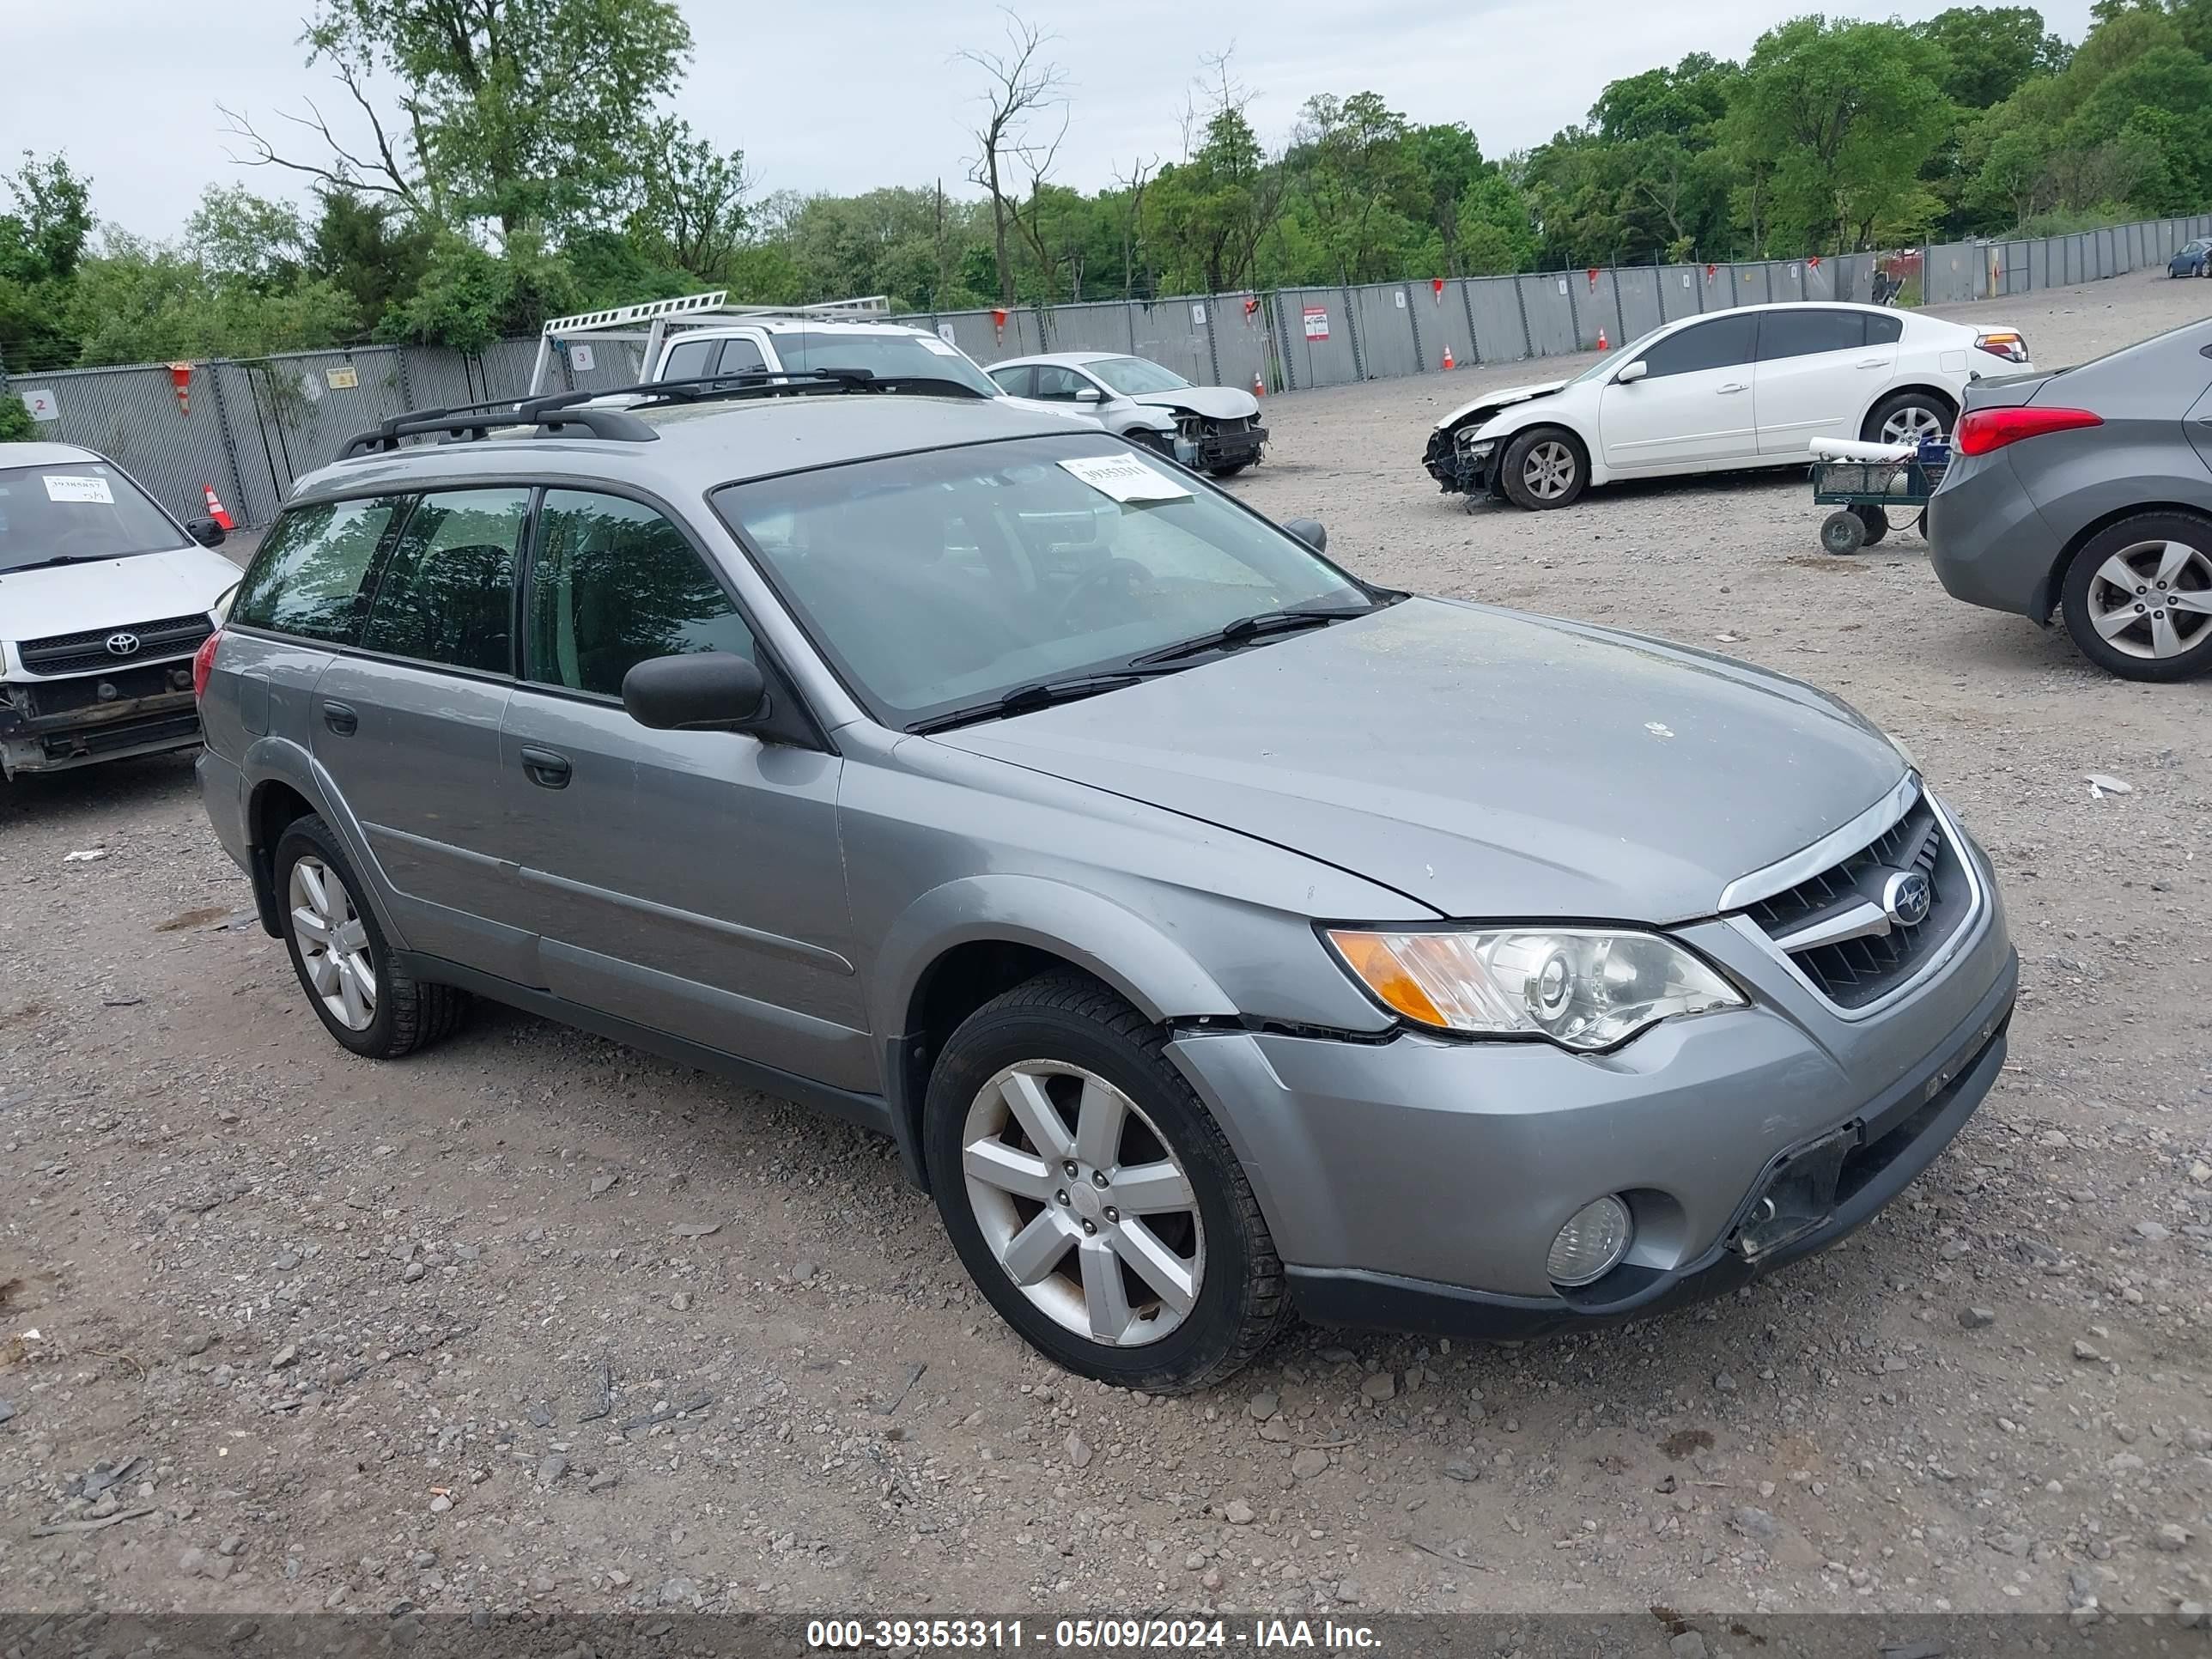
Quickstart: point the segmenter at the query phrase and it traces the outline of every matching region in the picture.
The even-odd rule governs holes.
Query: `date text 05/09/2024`
[[[1034,1649],[1073,1651],[1161,1651],[1227,1650],[1349,1651],[1374,1650],[1380,1644],[1370,1626],[1295,1619],[1257,1619],[1240,1625],[1218,1619],[1066,1619],[1047,1625],[1019,1620],[942,1619],[924,1620],[820,1620],[810,1621],[805,1635],[809,1650],[826,1652]]]

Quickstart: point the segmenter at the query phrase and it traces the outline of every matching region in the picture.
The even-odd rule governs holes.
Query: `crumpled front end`
[[[1433,432],[1424,458],[1424,465],[1445,494],[1460,493],[1474,497],[1492,493],[1496,486],[1498,441],[1476,438],[1483,422],[1476,420],[1454,428],[1440,428]]]
[[[1187,465],[1215,471],[1234,470],[1259,461],[1269,434],[1257,416],[1218,418],[1206,416],[1188,410],[1173,410],[1177,432],[1174,444],[1176,459]]]
[[[0,684],[0,772],[7,775],[64,769],[102,761],[191,747],[200,740],[200,726],[191,688],[191,669],[189,661],[141,665],[102,675]]]

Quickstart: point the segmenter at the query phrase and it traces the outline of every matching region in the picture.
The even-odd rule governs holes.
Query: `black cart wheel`
[[[1863,544],[1871,546],[1881,542],[1890,529],[1886,511],[1880,507],[1866,506],[1853,509],[1864,528]]]
[[[1850,509],[1840,509],[1829,515],[1821,526],[1820,537],[1823,548],[1831,554],[1846,556],[1858,552],[1869,540],[1867,526],[1856,512]]]

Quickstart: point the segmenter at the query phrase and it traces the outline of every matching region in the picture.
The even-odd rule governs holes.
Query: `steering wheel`
[[[1130,558],[1117,556],[1110,557],[1083,575],[1061,599],[1055,613],[1055,623],[1063,626],[1069,623],[1080,605],[1118,580],[1123,583],[1125,593],[1151,581],[1152,573],[1146,567]]]

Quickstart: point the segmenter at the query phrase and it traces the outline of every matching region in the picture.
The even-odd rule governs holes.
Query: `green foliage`
[[[0,443],[29,441],[38,436],[37,424],[19,397],[10,394],[0,395]]]
[[[1803,15],[1767,32],[1741,65],[1698,52],[1604,86],[1583,118],[1526,155],[1490,159],[1467,121],[1415,125],[1372,89],[1316,92],[1280,143],[1255,129],[1225,59],[1212,59],[1184,113],[1183,153],[1162,165],[1146,159],[1091,192],[1054,181],[1047,111],[1066,100],[1041,31],[1011,18],[1008,53],[963,52],[1006,106],[987,197],[891,185],[853,195],[755,194],[740,150],[720,149],[669,112],[691,44],[675,0],[320,0],[303,44],[343,96],[301,118],[320,153],[282,156],[234,113],[249,157],[317,181],[307,204],[211,188],[173,246],[95,228],[90,188],[60,157],[32,158],[0,183],[0,353],[15,373],[76,363],[264,353],[380,337],[471,349],[535,331],[547,315],[721,287],[753,303],[793,303],[881,293],[910,312],[1630,264],[1803,256],[1943,235],[2008,234],[2212,206],[2212,0],[2099,0],[2087,36],[2070,50],[2029,6],[1955,6],[1916,24]]]

